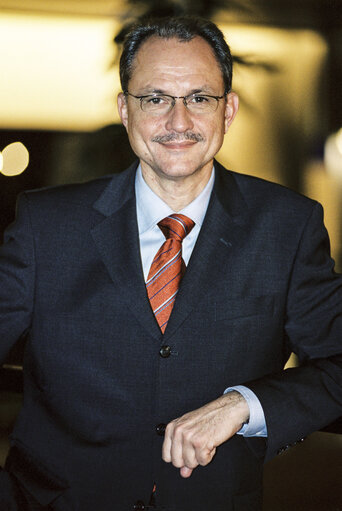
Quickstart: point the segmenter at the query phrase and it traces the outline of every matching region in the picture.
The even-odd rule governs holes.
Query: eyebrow
[[[159,94],[163,95],[167,95],[174,96],[168,92],[162,89],[152,88],[147,88],[139,95]],[[195,94],[201,94],[199,93],[206,94],[213,94],[213,92],[211,88],[207,86],[202,86],[204,87],[193,89],[185,96],[189,96]]]

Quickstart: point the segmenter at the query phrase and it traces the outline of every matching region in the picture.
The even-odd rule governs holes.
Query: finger
[[[193,471],[193,469],[186,467],[188,466],[182,466],[180,470],[180,474],[183,478],[187,478],[190,477]]]
[[[197,467],[199,463],[195,446],[192,441],[191,438],[187,439],[188,438],[183,438],[183,447],[182,456],[184,461],[183,465],[189,468],[189,469],[193,469]]]
[[[203,449],[196,451],[196,458],[198,462],[199,465],[204,466],[205,466],[211,462],[216,452],[216,448],[211,449],[205,448],[207,449]]]
[[[180,468],[184,466],[185,464],[183,456],[183,443],[184,441],[182,427],[181,429],[179,426],[174,428],[172,437],[171,438],[171,462],[175,467]]]
[[[171,448],[172,442],[171,433],[172,429],[171,425],[172,424],[168,425],[165,431],[165,434],[162,449],[162,459],[166,462],[170,463],[172,459],[171,456]]]

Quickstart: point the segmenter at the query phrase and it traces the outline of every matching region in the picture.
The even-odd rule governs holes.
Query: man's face
[[[162,179],[177,180],[211,168],[213,159],[223,143],[223,138],[237,111],[238,101],[236,94],[230,92],[226,102],[224,98],[219,100],[217,110],[204,114],[190,113],[181,99],[176,100],[176,104],[170,112],[162,115],[156,115],[141,111],[140,100],[129,96],[118,95],[118,106],[121,119],[128,133],[131,146],[141,162],[143,172],[151,174],[151,170]],[[132,75],[128,85],[128,92],[136,96],[146,95],[157,92],[177,96],[186,96],[195,92],[209,95],[220,96],[224,94],[224,84],[221,70],[208,43],[198,36],[189,42],[182,42],[176,39],[165,40],[158,37],[151,37],[141,46],[134,60]]]

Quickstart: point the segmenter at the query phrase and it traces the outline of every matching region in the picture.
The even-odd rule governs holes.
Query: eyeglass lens
[[[216,110],[218,105],[218,100],[214,97],[203,95],[192,95],[182,98],[176,98],[165,95],[152,95],[141,98],[141,107],[143,111],[147,112],[164,114],[171,110],[174,106],[177,100],[177,99],[182,100],[189,111],[193,113],[208,113]]]

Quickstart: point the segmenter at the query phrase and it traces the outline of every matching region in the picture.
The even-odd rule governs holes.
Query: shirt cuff
[[[250,415],[248,423],[244,424],[237,434],[243,435],[245,437],[267,437],[267,428],[264,414],[263,409],[259,400],[253,391],[246,387],[242,385],[236,385],[238,386],[228,387],[224,392],[224,394],[235,390],[241,394],[246,400],[250,411]]]

